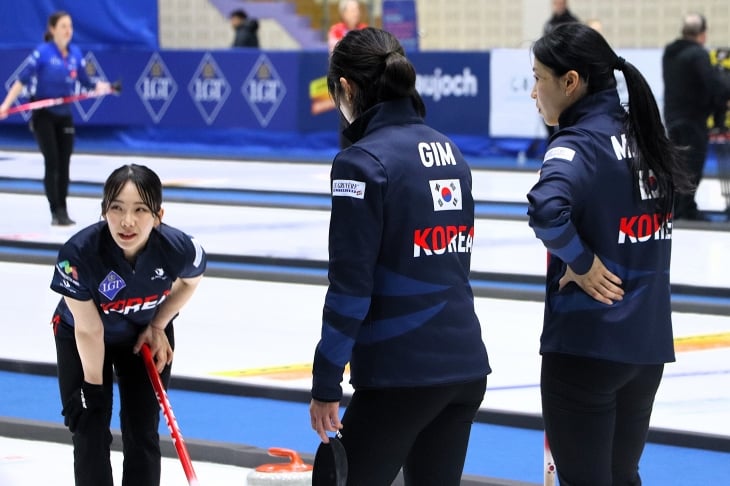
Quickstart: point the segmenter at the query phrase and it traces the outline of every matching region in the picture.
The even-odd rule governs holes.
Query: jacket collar
[[[618,93],[614,87],[591,94],[585,96],[562,112],[559,118],[559,128],[563,128],[574,125],[580,120],[586,117],[604,114],[611,116],[621,116],[625,115],[625,110],[621,105]]]
[[[386,125],[407,124],[423,123],[423,118],[418,115],[410,98],[402,98],[394,100],[382,102],[377,104],[362,114],[348,127],[343,130],[344,136],[353,144],[368,134]]]

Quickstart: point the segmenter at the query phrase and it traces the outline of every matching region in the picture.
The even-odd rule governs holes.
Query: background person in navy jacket
[[[579,486],[640,485],[638,464],[645,443],[654,398],[666,362],[674,361],[670,297],[670,266],[673,196],[677,190],[688,191],[679,153],[666,136],[653,95],[645,79],[635,67],[616,54],[597,30],[579,23],[562,24],[533,44],[535,85],[531,93],[546,124],[560,126],[547,148],[538,182],[529,193],[529,223],[549,251],[544,320],[540,351],[542,355],[541,390],[545,428],[562,485]],[[620,104],[614,73],[617,69],[624,74],[629,95],[628,111]]]
[[[474,234],[474,202],[471,195],[471,170],[453,141],[424,124],[424,105],[415,88],[416,73],[396,38],[381,29],[367,28],[350,31],[337,45],[331,57],[327,79],[330,94],[350,125],[344,133],[353,144],[336,155],[331,171],[332,203],[329,237],[329,285],[324,304],[322,334],[314,355],[311,410],[311,425],[324,442],[329,442],[327,432],[339,431],[348,457],[348,485],[389,486],[402,467],[407,485],[459,486],[472,422],[483,399],[489,365],[469,281],[469,273]],[[339,408],[343,371],[349,361],[354,392],[340,423]]]

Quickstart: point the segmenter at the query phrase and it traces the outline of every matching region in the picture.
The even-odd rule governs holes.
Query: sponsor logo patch
[[[332,196],[349,197],[360,199],[364,199],[366,183],[361,181],[347,180],[332,180]]]
[[[553,159],[563,159],[568,161],[572,161],[575,155],[575,150],[565,147],[554,147],[547,151],[544,157],[543,162]]]
[[[117,274],[114,271],[110,271],[109,273],[100,284],[98,289],[100,293],[110,300],[113,300],[116,296],[126,285],[123,279]]]

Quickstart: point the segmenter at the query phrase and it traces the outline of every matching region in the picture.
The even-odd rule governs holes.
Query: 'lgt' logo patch
[[[108,300],[113,300],[116,296],[126,285],[123,279],[117,274],[113,271],[110,271],[109,273],[100,284],[98,289]]]

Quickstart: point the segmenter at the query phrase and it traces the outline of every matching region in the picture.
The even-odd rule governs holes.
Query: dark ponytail
[[[666,213],[671,212],[675,192],[689,193],[694,189],[690,184],[679,149],[668,139],[655,98],[646,80],[637,68],[616,54],[600,33],[588,26],[577,22],[560,25],[535,43],[532,50],[536,59],[549,68],[559,77],[573,69],[587,85],[589,94],[616,87],[615,70],[620,70],[624,76],[629,97],[626,116],[624,120],[628,144],[632,154],[632,168],[637,176],[634,180],[639,180],[639,173],[648,175],[642,178],[647,193],[655,192],[661,196],[656,200],[657,210]],[[653,181],[658,185],[650,187],[649,170],[654,174]]]
[[[425,106],[415,87],[416,77],[416,70],[406,57],[403,49],[396,37],[383,30],[370,27],[364,29],[351,31],[337,43],[332,53],[327,78],[328,87],[330,94],[338,105],[342,94],[339,79],[343,77],[355,85],[353,104],[353,113],[355,118],[380,102],[410,97],[414,107],[420,116],[425,116]]]
[[[628,93],[627,128],[628,136],[634,155],[635,170],[642,171],[646,174],[650,170],[656,175],[659,194],[690,193],[695,189],[684,167],[682,152],[669,139],[661,120],[661,116],[655,99],[648,83],[639,70],[629,62],[624,61],[623,66],[621,70],[624,76]],[[643,178],[648,193],[649,177]],[[665,205],[662,209],[668,213],[672,208]]]

